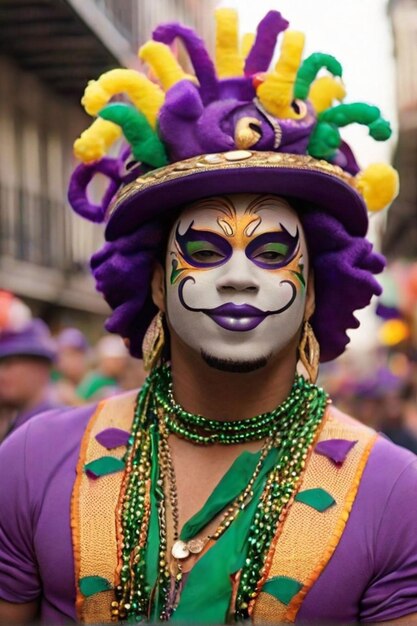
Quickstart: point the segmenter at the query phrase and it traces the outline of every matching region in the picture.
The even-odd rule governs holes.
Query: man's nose
[[[256,293],[259,289],[259,282],[256,276],[256,269],[254,265],[246,256],[243,251],[238,251],[233,254],[231,258],[223,267],[223,271],[217,281],[217,288],[219,292],[236,291],[245,291]]]

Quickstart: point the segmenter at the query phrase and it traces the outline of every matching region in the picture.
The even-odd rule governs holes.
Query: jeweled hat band
[[[309,156],[271,152],[261,152],[246,150],[238,150],[202,155],[168,165],[140,176],[124,186],[116,196],[109,207],[106,220],[111,221],[106,234],[112,239],[135,225],[136,217],[141,222],[156,218],[162,213],[167,214],[177,206],[178,192],[184,205],[203,197],[202,189],[206,189],[206,196],[240,192],[254,193],[266,191],[287,197],[296,197],[325,207],[341,221],[354,234],[362,236],[366,233],[367,225],[366,209],[362,197],[355,188],[359,180],[338,166]],[[318,175],[326,180],[327,185],[317,186]],[[356,204],[353,209],[352,192],[356,194]],[[300,189],[300,175],[304,175],[303,187]],[[315,189],[313,195],[309,183],[309,176]],[[158,195],[153,193],[158,187]],[[356,219],[352,221],[352,212]]]

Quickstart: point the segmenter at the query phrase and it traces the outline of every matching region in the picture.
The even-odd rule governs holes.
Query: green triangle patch
[[[295,500],[303,503],[307,505],[320,512],[323,512],[335,504],[336,502],[332,496],[328,492],[321,488],[314,488],[306,490],[300,492],[296,495]]]
[[[87,576],[79,579],[79,587],[81,592],[83,596],[88,597],[101,592],[106,591],[111,589],[112,587],[109,581],[103,577],[97,576]]]
[[[84,466],[84,470],[89,477],[93,478],[97,478],[101,476],[117,472],[123,470],[125,466],[124,461],[116,457],[110,456],[103,456],[89,463]]]
[[[262,588],[262,592],[266,592],[274,597],[287,606],[292,599],[301,589],[303,585],[297,580],[284,576],[277,576],[266,581]]]

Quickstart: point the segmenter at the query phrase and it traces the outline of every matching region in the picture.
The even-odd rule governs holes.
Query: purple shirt
[[[35,417],[8,438],[0,448],[0,598],[10,602],[21,603],[41,598],[41,619],[47,623],[62,624],[75,619],[75,586],[70,524],[70,502],[82,434],[95,407],[54,411]],[[297,620],[341,622],[375,622],[394,619],[417,611],[417,458],[411,453],[380,437],[372,451],[345,531],[329,563],[307,596],[299,612]]]
[[[40,403],[36,406],[29,410],[18,413],[12,423],[10,429],[9,434],[24,424],[30,419],[31,419],[36,415],[55,409],[62,408],[62,405],[55,401],[49,399],[45,399]]]

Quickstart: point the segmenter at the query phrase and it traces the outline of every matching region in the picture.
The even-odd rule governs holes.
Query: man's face
[[[33,399],[39,397],[42,391],[46,389],[49,379],[50,365],[46,360],[34,357],[18,356],[12,356],[0,359],[0,404],[18,409],[33,401]]]
[[[275,196],[242,194],[223,197],[214,197],[197,202],[184,210],[174,225],[169,238],[166,262],[166,302],[168,323],[183,342],[202,355],[209,364],[225,369],[248,370],[264,365],[274,355],[280,352],[294,337],[303,321],[308,271],[307,247],[301,224],[296,214],[287,202]]]
[[[58,357],[57,368],[60,373],[66,378],[75,384],[78,384],[82,379],[86,373],[88,368],[88,360],[85,351],[70,347],[60,348]]]

